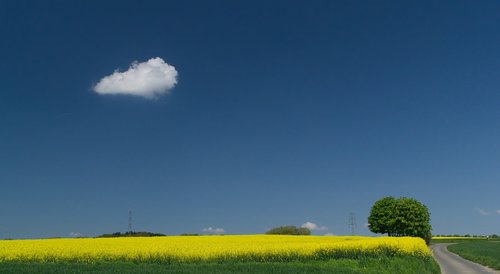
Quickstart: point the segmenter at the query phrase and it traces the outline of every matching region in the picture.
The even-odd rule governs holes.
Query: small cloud
[[[71,237],[81,237],[82,235],[82,233],[76,232],[70,232],[69,235]]]
[[[105,95],[108,94],[122,94],[143,97],[149,99],[154,99],[161,95],[168,94],[171,89],[177,84],[177,77],[178,73],[174,66],[168,64],[161,57],[157,57],[141,63],[136,61],[131,64],[128,70],[124,72],[120,72],[116,70],[113,74],[106,76],[99,81],[93,88],[96,93]]]
[[[325,231],[329,229],[325,226],[319,226],[316,224],[311,222],[307,222],[301,225],[302,228],[306,228],[312,231]]]
[[[336,236],[332,233],[327,233],[325,234],[323,235],[325,236]]]
[[[210,227],[202,229],[203,232],[211,233],[212,234],[221,234],[225,233],[225,230],[222,228],[217,228]]]
[[[497,212],[496,213],[500,215],[500,209],[499,209],[495,211]]]
[[[480,215],[485,216],[490,215],[490,213],[485,210],[480,208],[476,208],[476,210]]]

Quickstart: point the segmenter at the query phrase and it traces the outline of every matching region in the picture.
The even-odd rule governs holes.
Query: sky
[[[182,233],[243,234],[262,233],[275,226],[292,225],[308,227],[316,234],[348,235],[350,212],[356,217],[355,234],[373,235],[366,226],[372,204],[383,196],[412,197],[429,207],[434,234],[500,234],[500,0],[408,1],[192,1],[7,1],[0,1],[0,238],[33,238],[91,236],[127,230],[130,209],[133,230],[177,235]]]

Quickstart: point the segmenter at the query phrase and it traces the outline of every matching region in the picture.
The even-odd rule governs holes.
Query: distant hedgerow
[[[281,226],[273,228],[267,231],[266,234],[281,235],[309,235],[312,233],[311,232],[308,228],[298,227],[290,225],[288,226]]]

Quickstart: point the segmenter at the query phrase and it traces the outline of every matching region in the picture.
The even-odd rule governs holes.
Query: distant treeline
[[[432,236],[441,237],[463,237],[480,238],[487,238],[485,237],[492,238],[500,238],[500,236],[496,234],[488,235],[475,235],[467,234],[463,235],[455,234],[451,234],[447,235],[443,234],[438,234],[440,235],[434,235]]]
[[[266,234],[275,235],[310,235],[311,231],[307,228],[302,227],[298,227],[291,225],[285,225],[287,226],[283,226],[275,227],[267,231]]]
[[[98,238],[103,238],[122,237],[149,237],[166,236],[165,234],[148,232],[140,232],[131,231],[127,232],[123,232],[125,233],[117,232],[109,234],[103,234],[99,236],[96,237]]]

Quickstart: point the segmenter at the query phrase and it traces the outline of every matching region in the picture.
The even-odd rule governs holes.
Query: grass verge
[[[459,255],[464,258],[469,260],[494,269],[500,270],[500,241],[467,241],[448,246],[448,250]]]
[[[340,259],[321,261],[316,261],[275,263],[243,262],[207,263],[175,264],[147,263],[135,263],[123,261],[95,263],[96,264],[54,262],[50,263],[30,262],[6,262],[0,263],[0,273],[7,273],[92,273],[180,273],[184,274],[193,273],[219,274],[230,273],[281,273],[285,274],[302,273],[328,273],[351,274],[357,273],[370,274],[390,274],[394,273],[409,274],[440,274],[439,267],[431,257],[415,257],[411,256],[399,257],[391,257],[383,256],[378,258]]]

